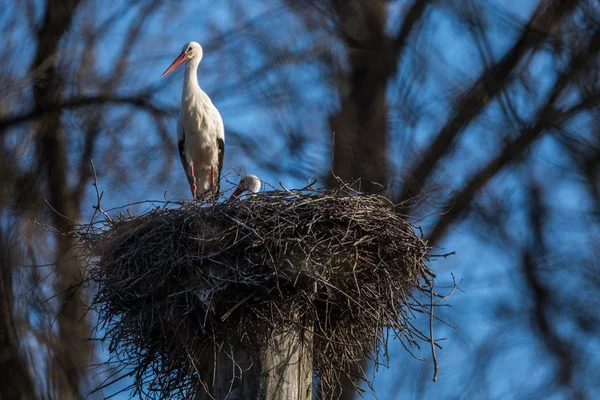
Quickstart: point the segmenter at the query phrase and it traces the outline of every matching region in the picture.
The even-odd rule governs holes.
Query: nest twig
[[[109,342],[109,352],[133,371],[136,393],[159,398],[190,398],[199,387],[199,366],[206,362],[229,331],[240,337],[250,336],[258,329],[306,323],[314,338],[313,362],[323,393],[336,393],[342,379],[365,357],[379,361],[389,333],[393,332],[407,349],[419,346],[419,341],[433,342],[432,337],[417,330],[412,322],[415,312],[431,313],[430,304],[421,304],[414,295],[421,292],[429,298],[434,275],[426,264],[430,248],[415,231],[415,227],[400,216],[384,196],[357,194],[347,188],[333,190],[308,188],[301,190],[271,191],[245,199],[219,203],[162,205],[142,215],[110,219],[97,205],[98,215],[105,218],[81,227],[76,235],[89,258],[89,277],[99,288],[92,307],[98,312],[101,330]],[[348,376],[358,385],[359,376]]]

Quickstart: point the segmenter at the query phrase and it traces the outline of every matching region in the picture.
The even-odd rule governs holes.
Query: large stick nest
[[[193,397],[204,370],[210,369],[226,335],[232,332],[239,338],[255,338],[266,329],[301,324],[314,336],[314,372],[319,375],[321,392],[334,393],[345,374],[356,374],[355,363],[367,357],[377,360],[390,332],[398,336],[407,348],[429,338],[416,330],[411,322],[415,306],[414,295],[432,275],[426,264],[429,248],[412,225],[397,213],[387,199],[381,196],[358,194],[347,189],[331,190],[309,188],[301,191],[271,191],[250,198],[218,203],[163,205],[139,216],[105,220],[81,227],[78,237],[89,258],[89,275],[98,291],[92,306],[98,313],[112,356],[133,370],[137,394],[160,398]]]

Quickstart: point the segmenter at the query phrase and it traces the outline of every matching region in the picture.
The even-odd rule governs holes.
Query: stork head
[[[261,187],[261,182],[256,175],[249,174],[244,176],[241,180],[236,189],[230,197],[229,200],[231,200],[237,197],[241,194],[246,191],[253,193],[258,193]]]
[[[162,75],[161,77],[164,77],[169,74],[174,70],[180,65],[187,61],[193,62],[197,65],[201,60],[203,56],[203,52],[202,48],[199,43],[195,42],[189,42],[183,46],[182,51],[180,54],[167,69]]]

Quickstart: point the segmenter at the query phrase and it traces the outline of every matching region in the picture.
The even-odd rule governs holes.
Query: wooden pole
[[[222,399],[234,400],[238,399],[259,400],[310,400],[312,396],[312,334],[301,327],[293,326],[281,332],[271,331],[262,338],[245,338],[241,340],[233,335],[226,339],[224,348],[215,349],[216,359],[204,375],[195,400]]]

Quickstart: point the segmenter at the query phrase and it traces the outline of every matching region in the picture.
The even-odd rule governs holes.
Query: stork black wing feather
[[[185,144],[185,140],[180,140],[178,143],[178,149],[183,168],[187,176],[190,187],[193,185],[194,181],[193,177],[192,177],[189,169],[189,165],[185,157],[185,151],[184,153]]]

